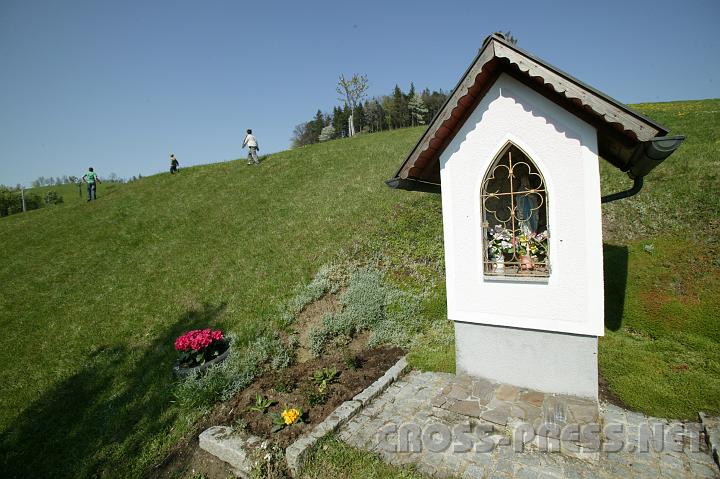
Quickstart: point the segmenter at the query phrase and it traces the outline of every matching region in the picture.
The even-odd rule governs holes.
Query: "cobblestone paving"
[[[490,423],[481,416],[476,418],[444,408],[438,393],[443,391],[448,395],[458,383],[467,387],[468,379],[445,373],[412,372],[396,382],[339,430],[339,437],[349,445],[376,452],[391,464],[415,464],[420,471],[436,477],[499,478],[591,478],[720,477],[720,471],[710,455],[697,423],[675,423],[648,417],[607,404],[600,404],[598,432],[602,426],[606,438],[599,447],[582,434],[566,436],[569,426],[555,439],[535,436],[533,426],[517,417],[507,419],[507,425],[501,426],[502,418]],[[526,395],[528,391],[503,389],[502,393]],[[664,444],[655,442],[666,433]],[[527,417],[537,423],[535,416]],[[648,430],[657,434],[648,436]]]
[[[459,376],[430,401],[433,406],[463,415],[476,418],[500,426],[505,426],[514,418],[532,424],[535,430],[546,436],[551,432],[550,427],[540,427],[547,417],[552,417],[552,423],[560,427],[569,423],[576,424],[580,427],[598,422],[598,404],[592,400],[570,396],[551,394],[520,388],[483,379]]]

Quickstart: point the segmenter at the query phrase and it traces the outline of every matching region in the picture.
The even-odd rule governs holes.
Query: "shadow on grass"
[[[186,312],[168,329],[145,348],[131,348],[125,344],[101,349],[91,355],[80,371],[53,388],[31,405],[0,436],[0,469],[4,478],[37,477],[137,477],[142,475],[143,449],[150,443],[161,440],[175,421],[177,412],[171,407],[173,379],[170,367],[175,358],[174,340],[186,330],[218,326],[217,319],[227,307],[222,303],[216,306],[205,304],[200,309]]]
[[[623,317],[628,271],[628,247],[608,244],[603,244],[604,264],[604,294],[605,316],[605,327],[612,331],[616,331],[620,329]]]

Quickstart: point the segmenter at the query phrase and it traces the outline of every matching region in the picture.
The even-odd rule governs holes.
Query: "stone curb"
[[[383,376],[379,378],[372,384],[353,398],[354,401],[359,401],[364,406],[365,406],[376,397],[386,390],[390,385],[409,369],[409,365],[405,356],[403,356],[400,360],[387,371]]]
[[[315,427],[311,432],[302,436],[288,447],[285,452],[286,461],[288,468],[293,476],[297,476],[301,469],[309,451],[316,443],[326,435],[336,430],[348,421],[362,408],[362,404],[356,400],[347,401],[342,404],[322,422]]]
[[[716,464],[720,468],[720,418],[707,416],[704,412],[699,412],[700,421],[705,431],[706,439],[711,450],[711,455]]]
[[[249,435],[235,435],[232,428],[224,426],[213,426],[201,433],[199,437],[199,447],[221,460],[231,465],[236,475],[243,478],[249,478],[252,467],[252,462],[248,453],[250,449],[254,449],[261,439],[255,436]]]
[[[343,403],[321,423],[316,426],[310,433],[301,437],[286,449],[286,460],[288,468],[294,478],[298,476],[307,457],[309,450],[321,439],[328,434],[335,431],[351,419],[374,398],[384,391],[405,372],[410,368],[405,355],[381,377],[351,400]]]

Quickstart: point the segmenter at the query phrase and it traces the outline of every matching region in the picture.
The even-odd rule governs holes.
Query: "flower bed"
[[[404,354],[400,348],[382,347],[363,351],[353,357],[354,362],[338,351],[318,359],[294,365],[280,372],[264,375],[230,401],[224,404],[215,411],[212,423],[229,425],[243,429],[253,435],[274,440],[282,447],[286,447],[301,435],[311,430],[345,401],[350,400],[385,373]],[[324,386],[326,391],[324,399],[318,390],[322,389],[323,379],[315,379],[313,373],[335,369],[336,377]],[[266,408],[255,408],[259,396],[273,403]],[[276,424],[273,418],[280,417],[285,426],[273,433]],[[293,409],[303,414],[296,418]]]

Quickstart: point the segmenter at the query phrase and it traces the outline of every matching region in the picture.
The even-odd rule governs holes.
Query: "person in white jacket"
[[[248,147],[248,165],[254,164],[257,165],[260,163],[258,157],[257,152],[259,149],[257,141],[253,134],[251,129],[248,129],[246,136],[243,143],[243,148]]]

